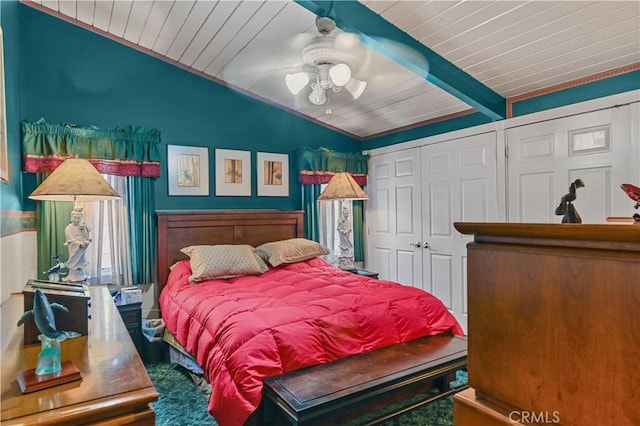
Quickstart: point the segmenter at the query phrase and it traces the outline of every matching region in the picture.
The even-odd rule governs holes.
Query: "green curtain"
[[[364,240],[363,236],[364,226],[364,209],[363,200],[354,200],[352,204],[353,232],[354,242],[354,261],[359,262],[364,261]]]
[[[154,282],[155,262],[155,217],[154,178],[160,175],[160,134],[158,130],[131,126],[113,129],[83,128],[71,124],[51,125],[41,119],[36,122],[22,121],[23,172],[38,173],[38,184],[64,160],[71,157],[88,159],[101,173],[127,176],[128,196],[130,248],[132,259],[133,282],[137,284]],[[38,274],[39,278],[46,278],[46,272],[54,263],[53,256],[67,253],[64,244],[64,228],[69,222],[72,203],[48,202],[38,202],[37,213],[38,234],[37,238]]]
[[[155,210],[154,189],[154,180],[129,176],[127,180],[127,191],[128,197],[127,204],[129,212],[129,233],[131,248],[132,283],[142,284],[155,282],[156,260]]]
[[[319,149],[301,148],[298,152],[298,167],[299,181],[304,184],[321,183],[327,183],[335,173],[344,172],[349,172],[360,186],[366,185],[366,179],[368,163],[368,156],[358,153],[348,153],[335,152],[321,146]]]
[[[302,202],[304,213],[304,232],[305,238],[310,239],[315,241],[319,241],[318,205],[317,199],[321,192],[321,184],[307,184],[302,186]]]
[[[70,220],[70,216],[73,206],[73,202],[61,202],[43,201],[37,203],[36,218],[38,230],[47,229],[53,229],[62,230],[61,232],[37,232],[37,275],[38,279],[48,279],[47,271],[56,264],[54,257],[57,255],[60,261],[66,261],[67,248],[64,244],[65,240],[64,229]],[[48,175],[40,172],[36,177],[38,185],[43,182]]]
[[[51,125],[42,118],[35,122],[22,121],[21,126],[22,134],[23,172],[37,173],[42,172],[51,172],[67,158],[81,158],[88,159],[100,173],[124,176],[160,177],[160,154],[159,150],[160,134],[158,130],[132,126],[110,129],[101,129],[94,127],[83,128],[71,124]]]
[[[298,178],[302,186],[303,208],[305,212],[305,237],[319,241],[318,209],[317,199],[321,192],[320,185],[328,182],[335,173],[344,172],[349,172],[360,186],[365,186],[368,169],[368,156],[358,153],[345,153],[335,152],[326,148],[313,149],[304,147],[298,150]],[[364,261],[364,243],[363,234],[364,214],[363,201],[353,201],[352,206],[354,249],[354,261]]]

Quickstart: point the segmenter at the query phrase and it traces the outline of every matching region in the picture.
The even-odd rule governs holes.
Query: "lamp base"
[[[339,257],[338,266],[339,268],[345,270],[351,270],[355,269],[352,256],[341,256]]]
[[[82,374],[72,361],[63,361],[61,364],[62,368],[60,372],[51,374],[41,375],[36,374],[36,368],[22,371],[18,374],[17,379],[20,389],[23,394],[32,392],[82,379]]]

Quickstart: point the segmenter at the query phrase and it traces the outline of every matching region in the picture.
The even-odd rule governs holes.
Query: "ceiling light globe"
[[[292,94],[296,95],[307,85],[309,81],[309,75],[305,72],[299,72],[301,73],[290,74],[286,74],[285,80],[287,87]]]
[[[344,88],[351,94],[353,98],[357,100],[361,96],[365,89],[368,84],[364,81],[358,80],[354,78],[350,80],[348,84]]]
[[[334,85],[339,86],[343,86],[347,84],[351,79],[351,71],[348,65],[343,63],[340,63],[333,66],[329,69],[329,75]]]

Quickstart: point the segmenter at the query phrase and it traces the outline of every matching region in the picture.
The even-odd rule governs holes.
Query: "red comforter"
[[[414,339],[423,336],[448,332],[463,334],[462,329],[443,304],[435,297],[419,289],[356,275],[336,268],[319,258],[271,269],[261,276],[249,276],[189,284],[190,267],[188,261],[179,262],[173,269],[160,297],[160,305],[167,328],[188,351],[195,356],[212,388],[209,410],[221,426],[242,425],[259,404],[264,378],[312,365]]]

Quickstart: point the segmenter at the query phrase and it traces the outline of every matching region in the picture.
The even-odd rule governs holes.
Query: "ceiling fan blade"
[[[378,53],[408,69],[426,79],[429,72],[429,64],[425,56],[413,48],[398,42],[392,40],[379,37],[373,37],[362,35],[360,38],[360,43],[373,51]]]
[[[358,48],[360,46],[360,42],[358,34],[345,32],[339,32],[335,37],[335,47],[340,50],[345,50]]]
[[[254,83],[264,77],[264,75],[276,73],[282,77],[283,86],[286,73],[293,73],[302,71],[304,64],[300,53],[303,46],[315,35],[306,33],[301,33],[286,42],[266,41],[257,40],[247,46],[226,64],[222,71],[222,80],[232,84],[245,88],[249,87]]]

